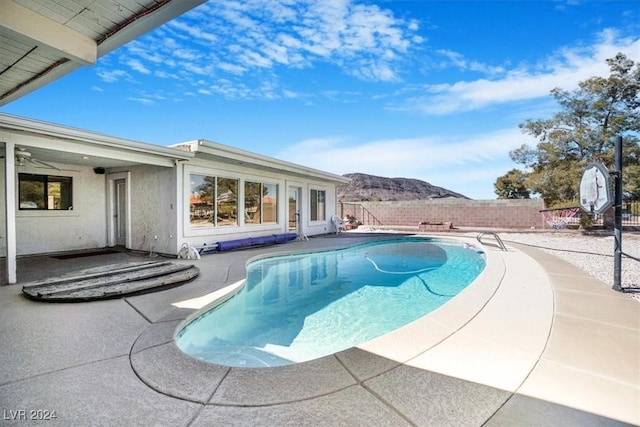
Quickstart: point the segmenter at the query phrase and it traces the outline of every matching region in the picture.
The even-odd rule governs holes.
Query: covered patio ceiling
[[[94,65],[98,58],[191,9],[207,0],[0,0],[0,107],[9,103],[81,67]]]

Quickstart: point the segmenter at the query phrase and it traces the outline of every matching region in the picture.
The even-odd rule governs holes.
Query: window
[[[326,219],[325,206],[326,190],[320,190],[312,189],[310,192],[310,219],[313,221],[321,221]]]
[[[244,206],[245,212],[245,223],[250,224],[256,224],[277,223],[277,200],[278,196],[277,191],[278,186],[275,184],[260,183],[247,181],[244,185],[245,191],[245,202]]]
[[[244,207],[245,211],[245,223],[252,224],[260,224],[262,215],[261,202],[262,184],[254,182],[245,182],[245,195],[244,193],[245,203]]]
[[[238,200],[237,196],[238,190],[238,180],[234,179],[221,178],[217,178],[216,183],[216,226],[223,226],[238,225],[238,220],[237,216],[238,208]]]
[[[19,173],[19,210],[71,210],[73,205],[72,200],[72,177],[66,177],[30,174]]]
[[[263,184],[262,201],[263,223],[277,223],[278,217],[277,218],[278,206],[278,188],[277,184]]]
[[[189,201],[190,209],[190,226],[195,227],[228,226],[238,224],[237,214],[238,210],[238,201],[237,197],[238,187],[238,180],[233,179],[191,174],[190,178],[191,192]]]
[[[213,226],[214,210],[213,203],[215,183],[215,178],[209,176],[195,175],[191,174],[190,177],[191,190],[189,203],[190,205],[190,225],[194,227]]]

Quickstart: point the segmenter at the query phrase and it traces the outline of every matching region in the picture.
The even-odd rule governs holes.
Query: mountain
[[[351,173],[342,175],[351,179],[351,183],[338,186],[337,190],[338,200],[346,202],[369,201],[387,201],[418,200],[448,197],[470,199],[463,195],[441,187],[435,186],[427,182],[416,179],[402,178],[390,178],[382,177],[360,173]]]

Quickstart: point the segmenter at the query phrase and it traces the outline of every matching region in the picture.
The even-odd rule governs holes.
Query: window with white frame
[[[71,210],[73,205],[72,188],[73,181],[71,177],[19,173],[19,210]]]
[[[262,224],[277,223],[277,211],[278,189],[277,184],[262,183],[260,182],[245,181],[244,186],[244,197],[245,223],[250,224]]]
[[[189,201],[190,211],[190,223],[191,227],[209,227],[214,226],[218,227],[238,225],[238,194],[239,182],[237,179],[217,177],[205,175],[194,174],[190,174],[190,188],[191,188]]]
[[[324,221],[326,218],[326,190],[312,189],[310,191],[310,217],[311,221]]]
[[[233,226],[238,225],[238,189],[239,185],[237,179],[223,178],[216,178],[216,226]]]

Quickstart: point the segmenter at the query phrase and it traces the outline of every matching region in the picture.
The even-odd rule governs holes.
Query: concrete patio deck
[[[640,304],[556,257],[524,246],[510,245],[507,253],[485,245],[489,266],[469,288],[437,311],[392,333],[337,354],[301,364],[274,368],[252,369],[232,368],[204,363],[183,354],[172,341],[177,327],[208,295],[244,278],[245,262],[253,257],[285,251],[304,251],[345,246],[382,237],[375,234],[345,233],[275,246],[209,255],[194,263],[202,270],[200,276],[190,283],[164,291],[119,299],[86,303],[54,304],[30,301],[23,297],[20,285],[0,287],[0,425],[21,425],[55,413],[57,425],[203,425],[478,426],[607,426],[640,425]],[[18,259],[18,278],[24,282],[79,269],[131,260],[135,255],[120,253],[64,260],[44,257]]]

